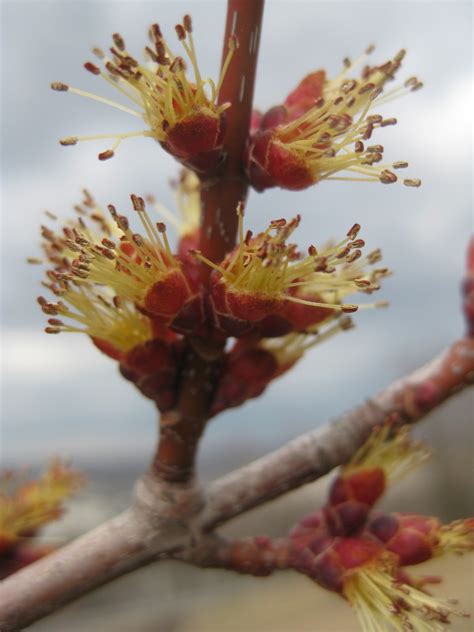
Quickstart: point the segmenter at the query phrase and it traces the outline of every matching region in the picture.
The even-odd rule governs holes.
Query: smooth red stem
[[[226,114],[226,135],[224,145],[226,159],[221,171],[216,177],[203,181],[201,198],[202,210],[202,228],[200,238],[200,250],[210,259],[219,263],[235,244],[237,221],[236,209],[239,202],[245,202],[248,191],[248,181],[244,171],[243,160],[249,131],[264,4],[264,0],[229,0],[228,4],[223,54],[223,61],[227,55],[229,39],[233,36],[237,37],[238,45],[219,94],[219,103],[232,103]],[[209,268],[203,268],[204,276],[210,272]]]

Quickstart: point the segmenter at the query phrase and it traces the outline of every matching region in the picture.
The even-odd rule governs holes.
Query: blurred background
[[[250,195],[246,221],[255,231],[277,217],[302,213],[301,246],[343,235],[355,221],[361,223],[368,250],[380,246],[393,273],[377,297],[390,299],[391,308],[355,314],[357,328],[313,350],[293,371],[274,383],[262,398],[222,415],[209,426],[199,456],[200,477],[206,481],[257,457],[354,406],[399,377],[427,361],[463,332],[459,290],[466,246],[472,227],[472,4],[468,2],[333,2],[267,0],[254,105],[264,110],[281,101],[306,73],[321,67],[336,76],[345,56],[355,57],[371,43],[377,44],[373,63],[383,62],[404,46],[408,52],[398,79],[417,74],[426,88],[385,106],[381,114],[398,117],[399,125],[378,131],[375,142],[383,144],[387,161],[409,160],[407,176],[423,178],[421,189],[363,183],[325,182],[299,194],[276,190]],[[132,117],[75,95],[50,92],[49,85],[55,79],[115,99],[115,91],[82,69],[92,45],[107,47],[112,32],[121,32],[133,54],[140,55],[149,25],[157,20],[175,51],[174,25],[187,12],[192,13],[200,66],[205,76],[218,77],[226,2],[13,1],[2,3],[2,295],[1,466],[41,466],[54,453],[69,458],[88,475],[89,487],[72,504],[66,518],[45,533],[51,541],[63,542],[127,506],[134,480],[148,465],[156,439],[156,414],[152,404],[121,379],[113,362],[99,353],[85,337],[44,335],[45,318],[36,305],[43,270],[25,264],[26,257],[40,255],[38,229],[47,208],[66,220],[86,186],[103,206],[112,202],[122,211],[130,210],[129,195],[152,193],[168,208],[174,208],[174,197],[168,183],[178,172],[177,164],[149,138],[124,141],[113,160],[99,163],[95,155],[108,147],[107,141],[60,148],[57,139],[70,135],[133,131],[142,127]],[[314,630],[348,632],[357,629],[348,607],[290,572],[262,581],[218,571],[200,571],[175,563],[161,563],[122,579],[30,629],[40,632],[67,630],[207,631]],[[472,513],[472,394],[464,393],[435,412],[415,433],[432,443],[436,458],[413,478],[396,488],[384,502],[389,509],[435,513],[448,521]],[[224,529],[230,534],[282,533],[302,515],[317,507],[328,481],[321,481],[238,519]],[[465,558],[437,565],[451,574],[440,594],[461,596],[464,607],[472,607],[473,566]],[[470,630],[472,623],[463,622],[455,630]],[[425,572],[437,573],[434,562]]]

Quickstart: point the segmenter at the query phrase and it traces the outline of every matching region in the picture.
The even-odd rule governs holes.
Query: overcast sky
[[[328,181],[298,194],[273,190],[264,194],[251,193],[247,209],[247,223],[256,230],[273,218],[302,213],[301,245],[341,236],[358,220],[369,248],[380,246],[395,276],[385,282],[381,297],[391,300],[391,308],[355,315],[358,328],[314,350],[295,370],[271,386],[264,397],[218,418],[209,429],[205,453],[246,440],[259,444],[262,452],[348,408],[427,359],[463,331],[458,299],[464,252],[472,224],[472,107],[471,2],[294,2],[267,1],[257,79],[256,105],[263,109],[281,101],[305,74],[320,67],[336,75],[345,56],[355,57],[371,43],[378,45],[373,60],[380,63],[404,46],[409,51],[399,78],[418,74],[426,88],[385,106],[383,114],[398,117],[399,125],[381,130],[373,140],[384,145],[387,160],[409,160],[409,175],[424,180],[421,189]],[[86,338],[66,334],[52,337],[42,333],[45,319],[35,303],[42,271],[25,265],[26,256],[39,254],[38,228],[46,208],[66,219],[85,185],[101,203],[129,208],[128,194],[151,192],[170,209],[174,199],[166,183],[177,173],[177,164],[150,139],[134,139],[123,143],[114,159],[100,164],[95,156],[108,145],[89,143],[63,148],[56,141],[64,135],[139,130],[134,118],[71,94],[52,93],[48,85],[54,79],[114,98],[112,90],[81,68],[92,45],[108,46],[111,32],[121,31],[130,49],[140,55],[149,25],[158,20],[174,46],[174,24],[188,11],[192,13],[199,60],[205,75],[217,77],[226,2],[3,2],[2,39],[2,185],[3,220],[2,277],[3,372],[2,377],[3,461],[40,460],[55,452],[80,460],[148,459],[156,435],[154,406],[120,378],[112,361],[97,352]]]

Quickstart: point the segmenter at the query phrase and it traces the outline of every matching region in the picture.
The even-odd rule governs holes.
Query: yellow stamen
[[[462,612],[456,610],[451,604],[437,599],[411,586],[397,582],[395,577],[396,566],[392,555],[381,556],[369,565],[359,567],[350,572],[344,583],[343,593],[358,615],[359,621],[364,632],[441,632],[446,629],[443,624],[449,623],[449,616],[467,616]]]
[[[293,153],[309,167],[316,183],[322,180],[380,181],[389,184],[397,181],[397,177],[390,169],[390,165],[379,164],[383,155],[383,147],[379,145],[377,151],[363,145],[371,136],[374,129],[397,123],[395,119],[384,119],[379,115],[369,115],[371,110],[411,91],[418,89],[422,85],[416,78],[412,78],[403,85],[383,94],[382,91],[387,81],[393,78],[399,67],[406,51],[400,51],[392,60],[379,67],[365,67],[361,79],[347,79],[347,74],[367,56],[363,56],[353,64],[348,63],[337,78],[326,82],[323,89],[323,96],[317,104],[294,120],[277,128],[274,142]],[[334,176],[340,171],[354,172],[366,177]],[[404,182],[407,186],[419,186],[419,180],[415,185]],[[349,150],[349,146],[353,146],[353,150]]]
[[[408,426],[403,426],[395,431],[392,423],[386,422],[385,424],[375,427],[365,444],[359,449],[348,464],[343,469],[344,475],[362,469],[382,468],[386,477],[391,481],[397,480],[427,460],[430,456],[429,450],[422,444],[411,439]]]
[[[219,104],[219,92],[236,47],[235,37],[230,39],[228,53],[221,70],[217,85],[210,79],[203,79],[199,69],[189,16],[185,16],[185,26],[179,24],[176,28],[181,43],[193,69],[194,81],[190,80],[185,71],[185,64],[182,58],[173,54],[162,37],[158,26],[154,25],[151,30],[154,49],[147,47],[146,52],[154,66],[151,70],[147,65],[139,62],[124,48],[112,48],[112,58],[108,58],[100,51],[99,57],[104,65],[103,70],[90,62],[85,63],[86,69],[103,79],[141,109],[136,110],[111,100],[60,82],[53,82],[52,87],[55,91],[70,92],[110,106],[144,120],[148,127],[147,131],[128,134],[116,134],[66,138],[62,144],[74,144],[79,141],[113,137],[120,141],[133,136],[151,136],[160,142],[166,140],[168,129],[192,114],[200,111],[208,116],[217,118],[231,105],[227,103]],[[107,153],[113,151],[101,152],[100,156],[112,157]],[[96,54],[99,49],[92,49]],[[76,142],[66,142],[72,139]]]

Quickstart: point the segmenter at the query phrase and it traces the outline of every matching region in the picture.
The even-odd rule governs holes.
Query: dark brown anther
[[[65,325],[64,324],[63,321],[54,318],[50,318],[49,320],[48,318],[48,324],[49,324],[53,326],[61,327]]]
[[[107,150],[98,154],[98,159],[102,161],[104,161],[110,159],[115,155],[113,150]]]
[[[77,277],[83,279],[87,279],[88,275],[87,271],[81,270],[77,268],[75,268],[72,270],[72,274]]]
[[[50,316],[54,316],[58,314],[59,312],[56,305],[55,304],[46,302],[47,303],[41,304],[41,308],[43,313]]]
[[[347,233],[347,237],[352,240],[356,238],[361,228],[360,224],[356,223],[350,228],[350,229]]]
[[[351,263],[355,261],[361,257],[362,253],[363,252],[359,249],[358,249],[356,250],[355,250],[346,257],[346,259],[347,263]]]
[[[192,20],[190,16],[190,15],[186,14],[183,19],[183,24],[185,29],[187,33],[192,33]]]
[[[156,23],[150,27],[150,34],[152,38],[154,41],[158,41],[162,39],[163,37],[161,30],[158,24]]]
[[[370,153],[383,153],[384,149],[384,148],[382,145],[378,144],[376,145],[372,145],[367,147],[366,151]]]
[[[318,253],[317,249],[314,245],[310,245],[308,248],[308,252],[309,256],[314,257],[318,255]]]
[[[124,51],[125,49],[125,43],[123,37],[118,33],[114,33],[112,36],[113,41],[115,45],[120,51]]]
[[[116,244],[111,240],[107,238],[104,237],[101,242],[106,248],[113,250],[116,248]]]
[[[107,61],[105,65],[105,66],[107,70],[113,77],[122,76],[123,76],[123,74],[112,62],[108,61]]]
[[[69,90],[69,86],[67,84],[60,82],[54,82],[52,83],[51,84],[51,89],[55,91],[67,91]]]
[[[358,310],[358,306],[353,304],[344,304],[342,305],[341,306],[341,311],[344,313],[353,313],[357,311]]]
[[[165,233],[166,231],[166,227],[165,223],[161,222],[157,222],[156,225],[157,229],[159,233]]]
[[[131,197],[132,205],[134,210],[138,212],[144,212],[145,210],[145,204],[144,199],[134,194],[133,194],[129,197]]]
[[[117,223],[120,229],[124,232],[128,231],[129,229],[129,222],[127,217],[122,215],[118,215],[116,219],[117,219]]]
[[[362,153],[364,150],[364,145],[362,141],[356,141],[354,147],[354,151],[357,153]]]
[[[350,246],[347,246],[337,253],[336,257],[339,259],[341,259],[348,256],[350,252]]]
[[[43,306],[47,304],[49,302],[43,296],[39,296],[38,298],[37,296],[37,301],[40,306]]]
[[[181,72],[185,70],[185,64],[183,58],[178,56],[173,61],[170,66],[170,70],[172,73],[176,73]]]
[[[93,63],[88,61],[89,62],[84,63],[84,68],[89,72],[95,75],[100,75],[101,72],[99,67],[98,67],[94,64]]]
[[[350,245],[351,248],[363,248],[365,245],[365,241],[362,239],[358,239],[351,242]]]
[[[392,172],[386,169],[385,169],[381,172],[380,177],[380,182],[384,183],[385,184],[391,184],[397,182],[398,179],[396,175]]]
[[[175,26],[175,30],[178,38],[181,42],[182,41],[186,38],[186,32],[184,28],[181,24],[179,24]]]
[[[373,131],[374,127],[373,124],[371,124],[369,123],[366,128],[362,136],[362,137],[364,140],[368,140],[371,138]]]
[[[49,334],[56,334],[60,333],[61,330],[59,328],[53,327],[46,327],[44,331]]]
[[[374,123],[374,124],[382,122],[383,118],[381,115],[371,115],[367,117],[366,120],[369,123]]]
[[[138,233],[134,233],[132,236],[132,241],[138,246],[136,247],[141,247],[144,245],[144,241],[143,237],[139,234]]]
[[[116,256],[114,252],[106,248],[101,248],[103,249],[100,249],[101,254],[110,260],[114,260]]]

